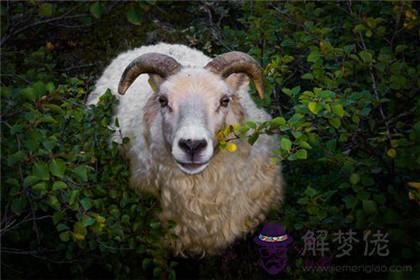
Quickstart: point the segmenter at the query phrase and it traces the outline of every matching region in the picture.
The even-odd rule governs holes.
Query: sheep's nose
[[[199,140],[185,139],[180,139],[178,144],[181,149],[186,152],[192,154],[200,151],[204,149],[207,145],[207,141],[203,139]]]

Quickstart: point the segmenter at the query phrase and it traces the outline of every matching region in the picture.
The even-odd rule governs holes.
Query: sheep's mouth
[[[186,173],[192,175],[192,174],[196,174],[201,172],[207,167],[208,163],[208,162],[201,163],[193,162],[184,162],[176,161],[181,170]]]

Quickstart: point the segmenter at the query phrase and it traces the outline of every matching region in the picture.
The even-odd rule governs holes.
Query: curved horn
[[[261,100],[264,98],[264,78],[263,71],[260,65],[252,57],[245,53],[241,52],[234,51],[223,54],[216,57],[205,66],[205,68],[216,74],[220,75],[225,78],[234,73],[243,73],[253,80],[257,91]]]
[[[140,56],[135,59],[127,66],[122,75],[119,84],[118,89],[118,93],[123,95],[139,75],[145,73],[154,74],[158,75],[164,79],[171,75],[175,74],[181,69],[181,65],[173,58],[169,56],[163,54],[157,53],[147,53]]]

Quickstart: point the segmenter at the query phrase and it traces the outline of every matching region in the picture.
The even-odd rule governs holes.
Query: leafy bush
[[[116,25],[107,15],[123,15],[120,24],[128,24],[124,34],[139,34],[138,24],[147,29],[162,28],[151,20],[147,25],[144,17],[155,17],[172,27],[166,38],[191,45],[211,53],[220,53],[233,49],[248,52],[259,60],[265,69],[267,79],[266,98],[258,103],[275,116],[267,123],[256,123],[250,120],[244,125],[227,128],[219,134],[227,149],[237,149],[228,142],[231,137],[242,137],[252,144],[262,134],[279,134],[279,150],[273,151],[276,160],[281,160],[287,184],[285,202],[270,213],[268,220],[282,223],[295,240],[298,247],[303,246],[301,238],[307,230],[326,229],[330,231],[352,229],[362,232],[379,229],[389,234],[390,255],[385,258],[362,258],[363,252],[356,251],[350,258],[339,260],[344,264],[378,264],[411,265],[418,274],[419,243],[417,239],[419,201],[420,125],[418,89],[420,69],[417,48],[419,22],[415,3],[404,2],[363,2],[315,3],[245,2],[196,2],[191,5],[177,4],[136,3],[129,6],[98,2],[65,7],[48,3],[33,6],[21,4],[7,8],[8,17],[18,19],[23,10],[36,11],[36,19],[50,18],[76,7],[101,24],[81,41],[88,46],[103,35],[116,36],[113,42],[121,42]],[[212,257],[199,261],[174,259],[160,246],[159,239],[169,230],[155,219],[160,207],[154,198],[127,188],[128,165],[119,155],[119,145],[108,143],[110,118],[115,100],[108,91],[97,107],[85,108],[84,101],[95,78],[79,73],[74,77],[57,72],[63,62],[69,64],[66,48],[56,49],[42,41],[30,49],[24,45],[31,39],[21,35],[7,39],[26,50],[23,58],[11,44],[2,49],[10,59],[2,62],[2,132],[1,225],[2,247],[8,276],[17,278],[65,275],[84,277],[149,277],[174,278],[176,265],[177,275],[207,278],[265,278],[255,263],[257,257],[249,239],[228,249],[221,257]],[[304,258],[292,251],[286,276],[292,278],[326,278],[326,273],[303,272]],[[86,53],[87,61],[97,61],[104,55],[113,56],[117,49],[107,41],[99,41],[98,51]],[[40,34],[47,34],[42,24],[36,27]],[[134,35],[128,45],[139,43]],[[390,277],[402,276],[396,271]],[[2,35],[12,34],[6,29]]]
[[[143,261],[143,269],[152,267],[154,275],[158,276],[161,272],[173,274],[166,259],[168,253],[159,246],[159,239],[166,230],[152,214],[158,210],[158,202],[145,194],[139,194],[128,188],[127,179],[129,174],[127,162],[120,157],[118,144],[107,142],[112,132],[109,128],[115,98],[109,91],[103,96],[98,106],[88,109],[83,103],[83,98],[90,89],[90,82],[85,78],[64,78],[65,84],[51,77],[47,68],[35,61],[42,57],[49,59],[44,47],[27,58],[24,65],[31,69],[20,78],[38,81],[24,86],[2,87],[2,150],[6,157],[2,157],[2,218],[3,252],[19,255],[31,255],[37,258],[59,264],[71,264],[69,272],[84,274],[86,269],[98,263],[119,277],[139,270],[137,263]],[[16,262],[26,277],[42,274],[27,260]],[[7,260],[15,263],[15,256]],[[27,269],[28,265],[32,271],[29,275]],[[15,277],[23,277],[18,272]]]
[[[251,11],[241,20],[249,29],[246,37],[236,37],[237,45],[251,48],[250,52],[267,64],[265,69],[269,80],[267,91],[273,94],[262,103],[274,113],[282,115],[268,122],[259,124],[248,122],[246,126],[234,129],[237,135],[247,133],[249,142],[253,143],[261,133],[279,134],[280,148],[276,153],[283,163],[288,184],[286,201],[271,218],[281,222],[291,231],[293,236],[302,237],[307,229],[326,229],[330,230],[349,229],[364,231],[378,229],[389,233],[392,254],[385,260],[379,258],[373,261],[384,264],[413,264],[419,249],[416,237],[420,222],[412,220],[418,213],[419,197],[420,127],[418,90],[419,86],[419,71],[417,46],[411,43],[414,39],[418,20],[410,3],[389,3],[380,6],[368,2],[349,5],[308,3],[304,5],[291,3],[280,5],[257,3],[248,6]],[[226,34],[233,34],[225,40],[235,42],[237,31],[225,27]],[[303,262],[298,258],[293,261],[297,266]]]

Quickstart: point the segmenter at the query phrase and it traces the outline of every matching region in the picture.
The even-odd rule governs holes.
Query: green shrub
[[[2,185],[2,253],[12,254],[6,259],[21,269],[15,276],[21,278],[39,275],[45,267],[38,267],[20,255],[28,255],[54,263],[69,265],[69,272],[81,275],[88,269],[97,265],[120,277],[134,273],[141,275],[150,269],[156,277],[161,273],[174,273],[167,260],[167,252],[159,246],[159,240],[166,230],[154,216],[159,206],[156,200],[145,194],[139,194],[128,188],[127,179],[129,175],[128,164],[119,154],[118,144],[108,142],[112,132],[109,127],[115,98],[109,91],[103,96],[98,106],[88,109],[82,101],[90,89],[87,78],[50,77],[51,73],[35,60],[46,55],[47,50],[42,48],[30,56],[24,64],[31,69],[21,77],[37,81],[23,86],[2,87]]]
[[[363,252],[355,251],[352,257],[340,259],[341,264],[411,265],[418,274],[420,177],[420,122],[418,93],[420,68],[417,48],[419,20],[415,2],[376,2],[301,3],[291,2],[247,2],[242,5],[236,2],[196,2],[191,5],[177,4],[136,3],[128,6],[97,2],[80,5],[90,19],[80,19],[81,23],[99,20],[101,24],[81,41],[88,45],[108,34],[117,36],[113,42],[119,42],[119,30],[109,29],[119,25],[108,19],[109,14],[123,15],[120,24],[128,24],[124,34],[139,32],[138,24],[145,28],[156,28],[155,23],[145,24],[147,16],[162,14],[158,19],[170,21],[174,27],[170,36],[178,42],[186,42],[210,53],[219,53],[232,49],[248,52],[262,63],[267,77],[266,98],[257,102],[275,117],[267,123],[256,123],[250,120],[244,125],[228,128],[220,133],[220,138],[241,137],[253,144],[262,133],[279,135],[279,150],[273,151],[275,160],[281,160],[286,181],[286,195],[284,203],[270,213],[268,220],[282,223],[301,248],[305,231],[323,229],[331,231],[352,229],[360,233],[377,229],[389,234],[390,256],[363,258]],[[1,238],[6,272],[10,278],[22,278],[52,276],[142,278],[174,278],[176,265],[178,275],[185,275],[185,271],[202,278],[265,278],[264,274],[255,264],[257,256],[249,242],[243,242],[231,248],[220,257],[207,258],[199,262],[174,259],[160,245],[159,240],[168,230],[155,219],[159,209],[157,201],[146,194],[136,193],[127,187],[128,163],[119,155],[119,145],[109,142],[112,107],[117,102],[108,91],[98,106],[87,109],[83,103],[91,88],[93,78],[79,73],[73,77],[56,72],[67,50],[53,50],[52,46],[29,49],[24,44],[33,40],[21,35],[10,39],[25,46],[25,56],[8,54],[9,61],[2,60],[1,114],[2,142],[1,171]],[[300,279],[342,276],[303,271],[304,257],[290,252],[287,277]],[[65,12],[67,7],[46,3],[25,7],[43,19]],[[106,47],[85,54],[93,62],[115,53],[114,45],[105,40],[97,43]],[[20,3],[7,13],[17,18],[24,5]],[[227,142],[221,144],[233,152],[237,149]],[[388,278],[404,277],[401,273],[392,272]],[[7,45],[1,52],[16,49]],[[39,25],[37,30],[43,35],[44,26]],[[134,35],[129,44],[138,42]],[[185,29],[185,22],[190,23],[190,28]]]
[[[369,3],[365,2],[353,3],[349,6],[342,3],[289,3],[281,5],[257,2],[244,7],[247,12],[241,21],[248,29],[247,36],[234,36],[240,32],[226,27],[227,34],[233,34],[225,40],[236,41],[238,46],[247,49],[264,63],[269,82],[266,91],[272,94],[261,104],[279,116],[268,122],[257,124],[249,122],[243,127],[234,129],[237,136],[246,135],[251,144],[261,133],[278,134],[280,147],[275,153],[283,162],[287,184],[287,195],[284,204],[270,217],[276,221],[281,221],[301,243],[306,230],[329,229],[331,234],[335,230],[355,229],[361,232],[378,229],[389,234],[391,255],[385,259],[360,259],[364,263],[397,264],[412,264],[414,268],[419,248],[416,238],[419,227],[418,212],[419,198],[420,128],[418,88],[420,71],[417,46],[411,42],[416,39],[419,23],[410,2]],[[293,272],[302,262],[302,258],[296,257]],[[346,262],[353,264],[356,256]],[[299,275],[299,271],[290,273],[295,276]]]

